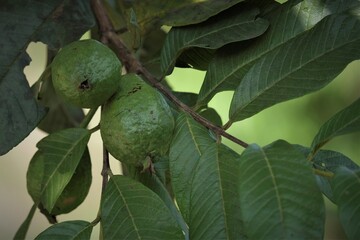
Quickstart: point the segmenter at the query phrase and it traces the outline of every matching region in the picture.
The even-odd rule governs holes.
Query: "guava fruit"
[[[53,83],[56,93],[72,104],[84,108],[93,108],[102,104],[116,92],[121,72],[122,65],[115,54],[110,48],[95,40],[91,39],[76,41],[62,48],[55,57],[51,65],[51,71]]]
[[[162,95],[156,90],[144,82],[140,77],[135,74],[125,74],[120,80],[120,87],[118,92],[106,102],[101,113],[100,128],[101,136],[106,147],[110,154],[122,162],[130,165],[144,168],[148,167],[149,160],[155,162],[157,158],[163,156],[167,153],[175,125],[173,116],[170,108]]]

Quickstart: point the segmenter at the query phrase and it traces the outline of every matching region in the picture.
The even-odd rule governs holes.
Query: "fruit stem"
[[[88,125],[95,114],[98,108],[97,107],[95,108],[90,109],[90,110],[87,114],[83,120],[80,125],[81,128],[87,128]]]
[[[228,133],[222,128],[213,124],[213,123],[201,116],[195,111],[175,97],[170,90],[165,87],[145,68],[142,65],[132,54],[126,46],[122,39],[117,35],[104,7],[100,0],[92,0],[91,2],[93,11],[97,20],[101,37],[101,41],[105,44],[112,44],[117,51],[117,53],[123,64],[128,72],[133,72],[142,75],[147,82],[157,89],[180,109],[185,112],[189,114],[193,119],[212,131],[217,135],[220,135],[232,141],[245,148],[249,147],[247,143],[235,137]]]
[[[324,171],[317,169],[313,169],[314,173],[317,175],[329,178],[332,178],[334,175],[334,173],[326,171]]]

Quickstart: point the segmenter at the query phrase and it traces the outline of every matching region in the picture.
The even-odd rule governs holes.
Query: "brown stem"
[[[110,167],[109,158],[109,154],[105,146],[103,144],[103,167],[101,173],[102,177],[102,196],[106,188],[108,181],[108,175]]]
[[[112,24],[100,0],[92,0],[92,7],[95,15],[98,22],[99,27],[101,36],[101,41],[105,43],[110,42],[116,49],[118,55],[128,72],[134,72],[143,76],[145,80],[160,91],[164,95],[173,103],[180,109],[185,112],[192,116],[192,118],[207,128],[213,131],[215,134],[220,135],[236,143],[245,148],[247,148],[248,144],[241,140],[229,134],[223,129],[215,125],[206,119],[201,116],[192,109],[175,97],[170,90],[165,87],[148,71],[142,65],[131,53],[127,48],[123,41],[119,38],[115,32]]]

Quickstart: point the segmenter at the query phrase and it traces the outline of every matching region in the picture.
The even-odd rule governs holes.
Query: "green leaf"
[[[189,225],[190,235],[190,239],[247,239],[244,235],[237,190],[239,164],[240,156],[232,150],[221,144],[212,143],[201,156],[193,177],[191,184],[190,213]]]
[[[169,155],[169,160],[171,179],[173,190],[180,210],[186,222],[189,222],[190,212],[190,198],[191,184],[195,169],[199,162],[199,159],[208,147],[211,144],[215,142],[215,140],[211,138],[207,129],[198,123],[189,116],[184,113],[181,113],[176,120],[175,130],[172,142],[170,146]]]
[[[90,8],[90,3],[87,1],[71,1],[67,0],[63,1],[51,0],[44,3],[33,0],[26,1],[14,0],[6,0],[1,2],[0,13],[0,30],[2,34],[0,41],[0,137],[0,155],[4,154],[10,150],[25,138],[36,126],[45,115],[45,111],[43,107],[39,106],[33,97],[28,83],[23,72],[24,67],[29,64],[30,59],[25,50],[31,41],[41,41],[47,44],[52,48],[58,48],[69,42],[79,38],[84,32],[94,25],[93,17]]]
[[[124,176],[116,175],[118,176],[111,176],[103,196],[101,206],[101,219],[104,239],[180,239],[185,237],[170,211],[159,197],[159,196],[140,183],[134,180]]]
[[[182,102],[187,105],[187,106],[192,107],[196,104],[196,99],[197,101],[198,94],[189,92],[173,92],[174,95]]]
[[[244,223],[245,232],[249,239],[322,239],[324,227],[324,203],[312,172],[311,166],[304,156],[291,145],[285,141],[279,140],[263,148],[256,145],[251,145],[242,153],[240,161],[239,182],[239,194],[241,206],[241,211]]]
[[[358,48],[360,41],[360,17],[356,11],[331,15],[323,20],[310,30],[296,38],[287,42],[262,58],[247,72],[234,94],[230,108],[230,122],[238,121],[248,118],[264,109],[281,102],[302,96],[309,93],[320,89],[326,85],[332,80],[352,61],[360,58],[360,48]]]
[[[210,121],[216,125],[221,127],[223,125],[221,117],[217,111],[213,108],[206,108],[200,112],[200,115]]]
[[[298,145],[294,145],[297,149],[303,153],[306,158],[312,157],[311,159],[307,159],[312,161],[314,168],[325,172],[329,172],[334,173],[338,167],[346,167],[349,169],[354,170],[359,169],[359,166],[348,157],[338,152],[329,150],[322,150],[318,151],[315,155],[310,155],[312,149]],[[330,200],[335,203],[336,203],[333,195],[333,191],[331,185],[331,178],[322,176],[316,175],[317,184],[324,195]]]
[[[42,204],[49,213],[52,213],[54,207],[62,193],[74,175],[75,170],[76,170],[85,150],[87,144],[90,137],[90,133],[88,130],[80,128],[70,128],[51,134],[40,141],[37,145],[39,149],[35,154],[30,162],[27,174],[28,186],[29,193],[36,204]]]
[[[46,115],[39,124],[38,128],[48,133],[52,133],[66,128],[78,127],[83,119],[84,118],[84,114],[81,108],[75,107],[71,104],[65,103],[62,98],[58,97],[53,86],[51,76],[51,69],[52,68],[48,67],[38,81],[41,81],[41,87],[36,96],[37,100],[44,106],[48,108],[48,111]],[[36,84],[31,88],[33,89],[38,85]]]
[[[129,9],[134,9],[137,17],[138,23],[143,31],[145,31],[154,27],[163,25],[176,26],[182,26],[201,22],[218,13],[244,0],[231,0],[227,1],[207,0],[200,1],[192,0],[185,0],[181,1],[173,0],[168,1],[156,0],[129,1],[117,0],[120,6],[124,6]]]
[[[93,227],[89,222],[78,220],[74,220],[76,221],[67,221],[63,222],[53,225],[38,235],[35,239],[38,240],[50,240],[48,239],[57,240],[83,240],[88,239],[90,240],[91,234]]]
[[[216,49],[229,43],[234,42],[241,41],[257,37],[265,32],[268,26],[268,22],[264,19],[258,18],[259,10],[255,8],[246,9],[245,5],[239,5],[223,12],[211,18],[204,22],[195,25],[173,28],[169,32],[164,44],[161,55],[161,69],[164,74],[169,74],[171,73],[177,57],[185,50],[192,47],[198,47],[210,49]]]
[[[196,47],[192,47],[183,51],[176,61],[175,66],[176,67],[178,67],[189,68],[189,67],[200,70],[207,70],[208,66],[210,62],[213,58],[215,54],[216,50],[214,49],[209,49]]]
[[[155,168],[156,174],[151,174],[147,172],[146,173],[142,173],[141,172],[139,181],[157,194],[160,197],[171,212],[174,218],[177,222],[181,228],[184,233],[185,237],[185,239],[189,239],[189,232],[188,227],[182,216],[177,208],[173,199],[169,193],[164,182],[157,176],[159,174],[155,166]]]
[[[333,138],[337,136],[354,132],[360,131],[360,98],[354,102],[350,105],[337,113],[324,124],[319,130],[312,143],[312,151],[315,152],[325,144]]]
[[[27,217],[26,218],[17,231],[14,237],[14,240],[24,240],[26,236],[28,230],[32,220],[35,212],[37,208],[36,204],[34,204],[30,210]]]
[[[210,101],[216,93],[227,90],[235,90],[246,74],[255,63],[274,51],[288,45],[290,40],[300,36],[313,27],[322,19],[328,15],[344,11],[355,5],[359,5],[358,0],[341,1],[305,0],[303,1],[298,0],[287,2],[278,7],[270,7],[273,11],[268,12],[269,7],[259,3],[260,10],[267,12],[266,15],[259,15],[269,21],[271,26],[261,37],[244,46],[242,45],[225,47],[218,50],[213,60],[210,64],[203,84],[199,93],[198,105],[203,105]],[[301,52],[308,53],[305,47],[300,47]],[[283,54],[282,59],[287,64],[289,63],[288,59],[285,59]],[[275,71],[281,69],[274,66]],[[317,45],[313,41],[307,44],[312,44]],[[294,57],[301,59],[299,55]]]
[[[145,36],[144,37],[142,47],[140,50],[139,59],[143,64],[146,69],[150,71],[153,75],[160,78],[161,76],[160,61],[161,49],[163,45],[167,35],[163,30],[159,29],[150,32]]]
[[[360,204],[359,206],[360,198],[360,169],[354,171],[344,167],[342,167],[337,170],[333,181],[332,182],[333,186],[334,196],[338,205],[339,215],[343,228],[349,240],[350,239],[357,239],[360,235]]]

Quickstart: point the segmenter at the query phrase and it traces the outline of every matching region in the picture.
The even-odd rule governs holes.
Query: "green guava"
[[[67,101],[77,106],[84,108],[93,108],[102,104],[114,94],[117,90],[119,79],[120,78],[122,65],[113,51],[98,41],[91,39],[87,39],[74,42],[64,47],[55,57],[51,65],[51,69],[53,84],[56,92]]]
[[[100,128],[101,134],[104,144],[111,155],[122,162],[134,166],[146,168],[149,159],[155,162],[157,157],[163,156],[167,153],[172,136],[175,124],[173,115],[169,106],[162,95],[156,90],[144,82],[140,77],[135,74],[125,74],[120,80],[120,87],[118,92],[106,102],[101,113]]]

